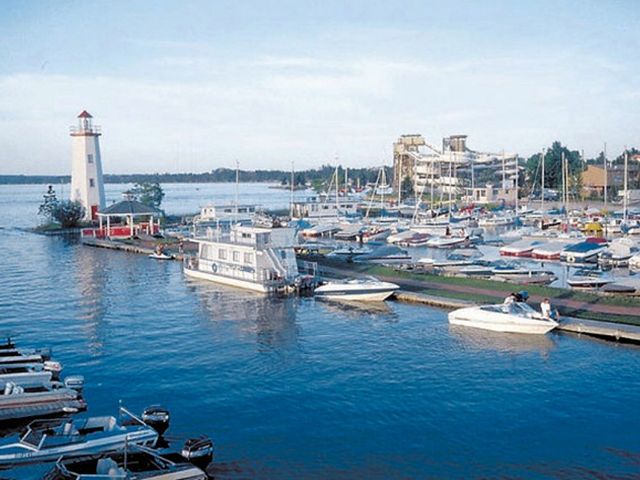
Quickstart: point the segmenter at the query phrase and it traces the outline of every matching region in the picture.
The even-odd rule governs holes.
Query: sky
[[[470,149],[531,155],[556,139],[593,157],[606,145],[610,156],[618,155],[626,145],[640,146],[640,75],[638,70],[640,5],[638,1],[489,0],[477,1],[216,1],[0,1],[0,174],[69,174],[71,161],[69,127],[84,108],[104,130],[100,142],[105,173],[200,172],[239,164],[242,169],[309,168],[336,162],[352,167],[391,165],[393,143],[400,134],[419,133],[435,146],[450,134],[467,134]]]

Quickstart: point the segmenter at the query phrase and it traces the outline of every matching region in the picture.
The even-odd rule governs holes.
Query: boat
[[[12,383],[19,386],[36,386],[48,383],[54,379],[51,371],[45,370],[40,364],[8,364],[1,368],[0,369],[0,388],[5,388],[7,383]]]
[[[211,462],[213,455],[213,444],[210,440],[206,439],[211,447],[208,456],[192,460],[184,457],[184,452],[158,451],[137,445],[127,447],[126,452],[111,453],[87,458],[71,458],[63,457],[58,460],[52,470],[46,475],[45,480],[91,480],[99,478],[129,480],[205,480],[209,478],[205,471],[207,465]],[[187,441],[185,448],[194,441],[204,442],[203,438]]]
[[[469,243],[469,238],[465,237],[437,236],[439,237],[434,237],[428,240],[425,245],[431,248],[457,248],[464,245]]]
[[[584,263],[597,262],[598,254],[605,250],[605,247],[602,243],[596,243],[588,241],[583,241],[566,247],[560,254],[560,260],[567,263]]]
[[[416,232],[409,230],[403,230],[405,231],[400,231],[396,233],[390,234],[386,239],[387,243],[396,244],[409,241],[415,236],[418,235]]]
[[[0,466],[14,466],[26,464],[54,461],[61,457],[72,458],[121,451],[127,446],[139,445],[153,447],[157,442],[159,435],[155,430],[140,420],[139,424],[126,426],[122,424],[113,416],[102,416],[77,419],[38,420],[29,424],[25,433],[20,436],[14,436],[0,439]],[[122,408],[123,412],[131,416],[129,412]]]
[[[578,269],[572,276],[567,279],[567,284],[573,288],[598,288],[614,281],[612,278],[601,271],[589,269]]]
[[[561,252],[565,249],[567,243],[557,242],[550,242],[545,244],[539,245],[534,248],[531,253],[531,257],[535,259],[552,261],[560,259]]]
[[[169,255],[164,253],[151,253],[153,254],[149,254],[148,257],[153,259],[160,260],[171,260],[174,258],[173,255]]]
[[[363,262],[385,264],[399,263],[411,261],[411,257],[406,250],[404,250],[396,246],[390,245],[384,245],[373,249],[372,252],[355,257],[354,261],[358,263],[365,263]]]
[[[326,255],[329,258],[347,259],[348,260],[359,255],[369,254],[372,253],[373,249],[369,247],[346,246],[344,247],[337,248]]]
[[[637,251],[637,245],[634,240],[625,237],[616,239],[609,244],[608,248],[601,252],[598,257],[598,264],[604,267],[613,267],[611,268],[627,267],[632,257]]]
[[[401,287],[393,283],[380,281],[376,279],[353,279],[353,280],[329,282],[315,289],[314,294],[319,298],[335,300],[360,301],[384,301]]]
[[[526,240],[520,240],[504,246],[499,249],[500,256],[527,257],[531,257],[533,249],[541,242],[536,241]]]
[[[295,230],[291,228],[282,228],[268,229],[257,227],[234,225],[227,231],[208,229],[204,237],[195,237],[191,240],[199,245],[197,256],[186,256],[184,262],[184,274],[189,277],[245,289],[261,293],[272,293],[289,288],[297,282],[300,276],[297,266],[294,248],[295,242]]]
[[[403,242],[398,242],[398,245],[410,247],[417,247],[426,246],[428,242],[431,237],[429,234],[423,233],[414,233],[413,237]]]
[[[543,318],[541,314],[525,303],[517,302],[509,305],[490,305],[462,308],[449,313],[448,318],[450,324],[506,333],[541,334],[545,334],[557,327],[558,323],[551,319]]]
[[[443,260],[439,260],[428,257],[421,258],[416,261],[417,266],[440,269],[447,271],[453,271],[476,264],[476,262],[468,257],[457,253],[451,253]]]
[[[511,225],[515,223],[514,217],[508,216],[496,216],[492,217],[487,217],[481,218],[478,222],[479,227],[487,227],[491,228]]]
[[[85,410],[87,406],[80,393],[79,389],[73,389],[59,382],[50,382],[39,385],[23,387],[8,381],[0,393],[0,422],[10,422],[32,418],[61,414],[75,413]]]
[[[511,264],[495,265],[491,272],[494,277],[511,282],[519,284],[549,284],[556,280],[557,278],[553,272],[544,270],[526,268]]]
[[[640,270],[640,253],[633,255],[629,260],[628,264],[630,269],[636,271],[636,270]]]

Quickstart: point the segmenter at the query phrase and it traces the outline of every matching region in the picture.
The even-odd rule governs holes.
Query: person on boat
[[[526,303],[527,301],[529,296],[527,291],[521,291],[512,295],[516,296],[515,297],[515,301],[517,302]]]
[[[510,306],[517,301],[517,294],[515,293],[510,293],[505,299],[503,303],[503,305],[508,307]]]
[[[543,318],[548,319],[557,320],[558,316],[558,312],[552,308],[549,298],[544,298],[540,305],[541,311]]]

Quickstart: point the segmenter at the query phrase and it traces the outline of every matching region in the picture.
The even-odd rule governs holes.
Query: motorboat
[[[353,280],[329,282],[315,289],[315,295],[320,298],[335,300],[358,301],[384,301],[401,287],[393,283],[380,281],[376,279],[353,279]]]
[[[629,268],[632,270],[640,270],[640,253],[633,255],[629,260]]]
[[[421,258],[416,261],[416,264],[423,267],[440,269],[448,271],[455,271],[475,264],[477,262],[467,257],[460,254],[450,253],[445,260],[439,260],[428,257]]]
[[[432,248],[457,248],[469,243],[469,237],[437,236],[430,239],[426,242],[425,246]]]
[[[587,241],[583,241],[566,247],[560,254],[560,260],[569,263],[585,263],[596,262],[599,254],[606,249],[604,244]]]
[[[413,237],[417,235],[417,233],[410,230],[404,230],[394,233],[390,234],[386,239],[387,243],[396,244],[403,242],[410,241]]]
[[[560,259],[561,252],[565,249],[567,243],[557,242],[550,242],[545,244],[539,245],[534,248],[531,253],[531,257],[535,259],[551,261]]]
[[[169,255],[161,252],[155,252],[153,253],[148,255],[148,257],[157,260],[171,260],[174,258],[173,255]]]
[[[493,268],[491,272],[493,276],[499,279],[508,281],[519,284],[549,284],[556,280],[557,278],[553,272],[544,270],[525,268],[508,264],[506,265],[498,265]]]
[[[39,385],[23,387],[8,381],[0,393],[0,422],[6,422],[53,415],[75,413],[85,410],[87,406],[80,393],[81,389],[73,389],[60,382],[50,382]]]
[[[98,478],[131,480],[205,480],[209,478],[205,471],[213,456],[213,444],[210,440],[206,439],[211,446],[210,453],[197,461],[192,461],[184,456],[184,447],[182,452],[160,451],[137,445],[127,447],[126,451],[85,458],[69,458],[63,457],[58,460],[53,470],[48,473],[44,480],[90,480]],[[185,448],[192,443],[205,441],[201,438],[187,441]]]
[[[601,271],[589,269],[578,269],[572,276],[567,279],[567,284],[573,288],[599,288],[609,283],[613,282],[613,278]]]
[[[598,263],[604,267],[611,267],[615,268],[628,266],[631,258],[637,251],[637,245],[634,240],[624,237],[626,238],[619,238],[611,242],[607,249],[601,252],[598,257]]]
[[[13,466],[25,464],[53,461],[63,456],[67,458],[74,458],[120,451],[127,446],[139,445],[153,447],[157,442],[159,435],[155,430],[140,420],[139,424],[126,426],[120,423],[115,416],[102,416],[79,419],[38,420],[31,423],[24,434],[0,439],[0,466]],[[122,407],[123,412],[132,415]]]
[[[481,218],[478,222],[479,227],[487,227],[492,228],[511,225],[516,222],[515,221],[514,217],[508,216],[496,216],[492,217],[487,217]]]
[[[45,384],[53,380],[53,372],[44,369],[42,365],[38,364],[5,364],[0,370],[0,388],[5,388],[8,382],[20,386],[35,386]]]
[[[426,246],[428,242],[431,237],[431,235],[424,233],[414,233],[413,237],[407,240],[402,242],[398,242],[398,245],[410,247],[419,247]]]
[[[355,257],[353,261],[360,263],[366,262],[371,263],[386,264],[407,262],[411,260],[411,257],[407,251],[393,245],[384,245],[374,248],[371,252]]]
[[[541,334],[545,334],[557,327],[558,323],[552,319],[544,318],[541,314],[525,303],[515,302],[510,304],[490,305],[462,308],[449,313],[448,318],[450,324],[506,333]]]
[[[373,249],[369,247],[344,246],[344,247],[337,248],[326,255],[328,258],[351,259],[359,255],[367,254],[372,253]]]

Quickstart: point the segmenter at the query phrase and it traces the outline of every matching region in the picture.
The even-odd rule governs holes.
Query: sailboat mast
[[[451,216],[452,194],[453,183],[452,172],[452,156],[450,151],[449,153],[449,196],[448,201],[449,205],[448,208],[448,217],[450,221]]]
[[[235,194],[234,223],[237,223],[238,219],[238,215],[239,193],[239,162],[240,161],[236,160],[236,177]]]
[[[294,200],[294,163],[292,160],[291,166],[291,170],[290,191],[290,217],[293,218]]]
[[[338,217],[339,213],[339,174],[338,165],[336,165],[335,173],[336,191],[335,195],[336,205],[336,217]]]
[[[541,207],[542,217],[544,221],[544,200],[545,194],[544,196],[545,182],[545,153],[544,148],[541,153],[541,169],[542,167],[541,176]]]
[[[603,190],[604,198],[604,208],[606,212],[608,200],[608,184],[607,151],[607,145],[605,141],[604,146],[604,181],[604,186]]]
[[[628,156],[628,151],[625,145],[624,160],[624,188],[623,211],[623,220],[626,225],[628,214]]]
[[[563,151],[561,154],[562,184],[562,199],[564,208],[566,211],[566,188],[565,167],[565,155]]]

